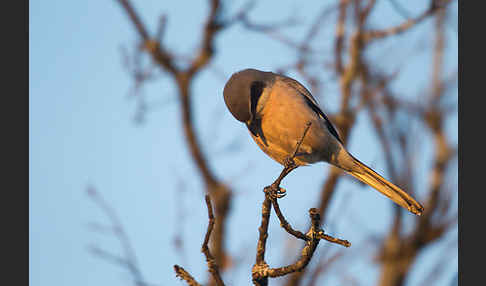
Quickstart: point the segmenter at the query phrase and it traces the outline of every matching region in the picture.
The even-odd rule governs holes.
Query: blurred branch
[[[318,265],[315,269],[310,275],[310,279],[308,284],[309,286],[313,286],[317,285],[317,281],[318,277],[324,274],[331,266],[331,265],[342,257],[344,253],[343,251],[339,251],[327,259],[323,260],[322,258]]]
[[[291,27],[297,24],[298,22],[292,14],[286,19],[280,22],[271,23],[267,24],[256,23],[250,20],[248,16],[249,9],[254,7],[255,1],[252,1],[250,6],[247,6],[248,10],[243,10],[239,13],[238,13],[236,18],[233,19],[237,22],[240,22],[243,26],[249,30],[266,33],[271,33],[287,27]]]
[[[404,32],[413,27],[424,20],[429,16],[435,13],[440,10],[443,10],[446,6],[452,2],[452,0],[446,0],[442,1],[438,0],[431,0],[431,3],[428,9],[423,12],[422,14],[415,18],[411,18],[399,25],[384,29],[380,30],[369,30],[364,34],[362,39],[364,42],[368,42],[379,39],[382,39],[389,36],[396,35]]]
[[[339,7],[339,14],[336,26],[334,46],[335,69],[337,74],[342,73],[343,69],[343,65],[342,60],[345,35],[345,27],[346,13],[348,6],[349,1],[345,0],[340,0]]]
[[[298,46],[298,45],[294,40],[284,36],[277,31],[289,27],[296,26],[297,22],[293,14],[283,21],[266,24],[256,23],[250,20],[248,15],[250,10],[254,8],[256,1],[249,1],[245,7],[246,9],[240,11],[233,20],[233,22],[242,24],[241,25],[245,28],[250,31],[266,34],[267,36],[276,40],[286,45],[294,48]]]
[[[190,100],[191,94],[189,90],[194,75],[209,63],[214,51],[213,44],[215,36],[223,27],[219,22],[220,12],[220,2],[215,0],[210,1],[210,12],[203,31],[203,38],[201,43],[201,47],[194,58],[186,69],[180,69],[175,66],[174,62],[175,56],[169,53],[160,42],[154,39],[161,36],[164,29],[160,27],[156,38],[151,38],[134,8],[128,0],[118,0],[129,16],[143,42],[147,52],[151,55],[153,60],[169,73],[176,80],[179,91],[179,96],[182,103],[182,115],[186,136],[192,155],[208,186],[215,186],[219,185],[217,180],[209,168],[206,160],[202,153],[193,128],[191,112],[191,104]],[[161,21],[161,26],[165,27],[166,17],[164,16]]]
[[[171,174],[176,181],[176,189],[178,194],[175,198],[174,204],[178,207],[175,210],[175,217],[177,217],[177,222],[175,226],[174,235],[173,240],[174,248],[181,259],[181,264],[186,264],[186,252],[184,242],[184,237],[188,234],[184,232],[184,227],[186,223],[188,214],[186,210],[187,210],[187,206],[185,206],[185,201],[184,199],[186,195],[188,187],[187,188],[186,182],[183,175],[180,175],[175,166],[171,166],[167,169],[173,173]]]
[[[402,33],[421,22],[429,16],[441,11],[450,1],[432,1],[430,6],[424,13],[413,19],[409,19],[400,25],[381,30],[366,30],[366,24],[367,20],[376,3],[374,0],[366,1],[366,5],[361,5],[364,1],[355,0],[350,2],[342,0],[339,6],[339,13],[336,26],[334,45],[335,71],[339,78],[341,97],[340,110],[335,114],[330,116],[335,124],[339,127],[340,134],[343,141],[346,145],[360,106],[355,107],[351,106],[352,99],[354,95],[352,91],[357,80],[360,80],[362,90],[362,99],[366,101],[364,97],[371,92],[366,92],[369,81],[367,64],[363,59],[364,52],[371,41]],[[326,211],[331,201],[342,171],[334,167],[330,167],[330,171],[322,188],[319,210],[324,222]],[[343,59],[345,42],[346,13],[350,5],[354,8],[355,29],[349,38],[349,44],[347,47],[347,62],[345,63]],[[389,145],[383,131],[380,126],[380,120],[377,116],[373,108],[371,112],[378,135],[385,146]],[[304,273],[303,271],[293,275],[286,285],[299,285]],[[387,146],[385,149],[389,167],[393,165],[391,155],[391,149]],[[396,210],[396,221],[400,221],[400,211]],[[391,173],[396,173],[393,169]]]
[[[123,256],[119,256],[108,252],[96,246],[91,246],[90,251],[98,257],[106,261],[117,264],[127,269],[132,276],[132,277],[136,286],[145,286],[149,284],[145,282],[145,280],[142,274],[136,258],[135,252],[121,222],[113,208],[109,205],[95,188],[90,186],[86,191],[89,197],[103,212],[107,216],[111,223],[110,229],[112,229],[115,236],[119,241],[123,250]]]
[[[207,193],[211,195],[215,203],[215,209],[217,220],[212,241],[214,249],[214,253],[217,264],[225,267],[225,261],[229,261],[225,250],[224,235],[226,217],[229,210],[231,198],[231,190],[222,182],[218,180],[213,172],[210,168],[207,160],[198,141],[194,127],[192,113],[192,96],[191,87],[194,81],[194,76],[206,66],[212,58],[214,54],[214,44],[216,36],[225,26],[221,20],[222,15],[221,3],[217,0],[208,0],[210,8],[202,33],[202,38],[199,49],[194,54],[195,56],[185,68],[178,67],[175,62],[177,57],[168,51],[162,43],[162,37],[164,33],[166,20],[166,16],[162,16],[157,33],[152,37],[148,32],[134,8],[128,0],[117,0],[128,15],[142,41],[142,45],[153,60],[156,63],[174,79],[178,89],[181,111],[181,120],[189,150],[196,165],[205,182]]]
[[[422,282],[421,285],[425,286],[428,285],[433,285],[437,281],[440,274],[444,272],[447,265],[451,262],[453,257],[457,257],[457,252],[451,251],[449,250],[456,248],[457,250],[457,236],[449,242],[443,244],[443,250],[439,256],[436,263]]]
[[[444,111],[439,109],[437,103],[445,94],[442,81],[444,41],[444,24],[445,10],[438,11],[436,19],[435,46],[433,61],[432,86],[432,92],[430,98],[426,101],[419,118],[423,121],[433,135],[435,146],[435,153],[432,166],[430,171],[432,175],[427,196],[424,213],[419,219],[411,233],[407,235],[402,235],[401,221],[398,217],[398,212],[394,223],[380,252],[379,259],[382,264],[382,268],[378,285],[385,286],[397,286],[403,284],[411,266],[421,249],[444,236],[445,232],[455,224],[455,219],[449,219],[441,214],[434,220],[434,213],[441,212],[440,203],[444,199],[450,202],[444,188],[446,178],[445,173],[454,152],[447,139],[443,126],[445,115]]]

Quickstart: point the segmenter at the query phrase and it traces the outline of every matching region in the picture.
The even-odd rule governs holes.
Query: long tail
[[[404,191],[395,185],[385,179],[377,173],[360,161],[352,156],[351,156],[354,160],[353,165],[356,165],[351,169],[346,170],[348,173],[364,183],[368,184],[392,200],[399,205],[405,208],[411,212],[417,215],[421,215],[423,211],[423,206],[408,194]]]

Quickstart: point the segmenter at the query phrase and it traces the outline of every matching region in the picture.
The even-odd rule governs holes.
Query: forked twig
[[[312,258],[315,251],[321,239],[322,239],[348,247],[351,245],[348,241],[335,238],[324,234],[324,231],[320,227],[320,216],[318,210],[314,208],[309,209],[309,214],[311,221],[311,227],[305,236],[306,243],[303,249],[302,249],[300,258],[294,264],[276,268],[270,268],[268,264],[264,261],[265,247],[266,240],[269,235],[265,232],[268,228],[268,220],[270,213],[270,201],[276,199],[271,199],[267,193],[266,195],[262,217],[262,223],[260,229],[260,238],[258,242],[257,255],[257,259],[252,271],[253,284],[260,286],[268,285],[268,277],[280,277],[292,273],[300,271],[306,267]]]
[[[290,225],[283,215],[279,207],[278,203],[276,199],[271,200],[271,201],[278,218],[279,218],[281,227],[282,227],[290,234],[294,236],[299,239],[306,241],[312,240],[307,235],[297,230],[294,230]],[[323,230],[321,230],[316,233],[317,237],[317,238],[326,240],[333,243],[339,244],[346,247],[350,247],[352,245],[349,241],[337,238],[335,238],[329,235],[325,234]]]

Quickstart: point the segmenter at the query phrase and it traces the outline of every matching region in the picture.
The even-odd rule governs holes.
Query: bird
[[[294,154],[293,160],[295,167],[304,166],[319,162],[325,162],[342,170],[378,191],[400,206],[417,215],[421,215],[425,208],[411,196],[399,187],[390,182],[356,158],[347,151],[336,129],[322,110],[313,96],[301,83],[287,76],[271,72],[249,68],[233,73],[224,86],[223,95],[226,106],[232,115],[239,121],[245,124],[251,136],[261,150],[274,160],[285,166],[288,159]],[[295,146],[299,146],[297,152]]]

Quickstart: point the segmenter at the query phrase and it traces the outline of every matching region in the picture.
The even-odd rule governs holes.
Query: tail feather
[[[369,185],[377,190],[392,200],[399,205],[405,208],[411,212],[417,215],[421,215],[423,211],[422,205],[404,191],[395,185],[385,179],[377,173],[367,166],[355,158],[353,157],[358,168],[354,168],[347,171],[348,173],[364,183]]]

